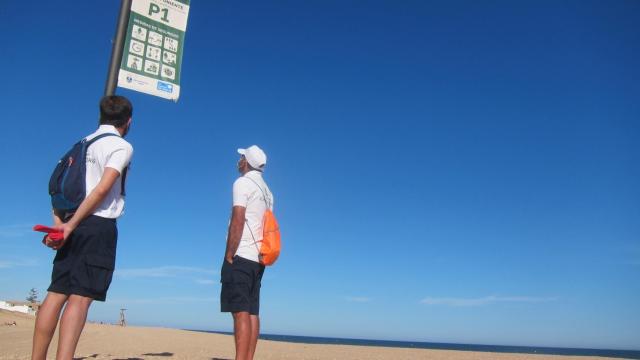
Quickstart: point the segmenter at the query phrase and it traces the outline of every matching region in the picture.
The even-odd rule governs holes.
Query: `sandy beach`
[[[76,352],[76,359],[125,359],[129,360],[144,359],[193,359],[222,360],[233,359],[234,353],[233,337],[227,335],[193,332],[175,329],[108,325],[87,323]],[[500,360],[539,359],[580,360],[609,359],[602,357],[566,356],[546,355],[512,354],[459,351],[336,345],[301,344],[260,340],[255,359],[338,359],[342,360],[361,359],[414,359],[459,360],[467,359],[482,360],[496,359]],[[29,359],[34,322],[35,318],[24,314],[0,310],[0,359]],[[57,333],[49,350],[49,358],[55,358],[55,349],[57,345]]]

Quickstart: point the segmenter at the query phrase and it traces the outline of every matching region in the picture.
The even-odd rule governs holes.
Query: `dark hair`
[[[100,124],[112,125],[116,127],[121,127],[126,125],[127,121],[132,117],[133,109],[131,102],[126,98],[122,96],[115,96],[104,96],[100,102]]]

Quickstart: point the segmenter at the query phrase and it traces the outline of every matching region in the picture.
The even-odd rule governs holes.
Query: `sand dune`
[[[77,349],[76,358],[85,360],[116,359],[134,360],[139,359],[171,360],[180,359],[193,359],[222,360],[233,359],[234,353],[233,337],[226,335],[194,332],[164,328],[137,327],[133,326],[123,327],[90,323],[86,326]],[[437,350],[390,348],[357,346],[301,344],[260,340],[255,359],[300,359],[337,360],[366,359],[377,360],[388,359],[392,360],[407,359],[464,360],[468,359],[479,360],[508,360],[535,359],[582,360],[605,359],[601,357],[565,356],[514,354]],[[30,355],[34,320],[32,316],[0,310],[0,359],[28,359]],[[55,349],[57,345],[57,333],[50,348],[49,358],[55,358]],[[16,325],[5,325],[15,321]]]

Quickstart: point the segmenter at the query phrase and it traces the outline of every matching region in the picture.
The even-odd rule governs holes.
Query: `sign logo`
[[[173,86],[172,84],[159,81],[158,81],[157,85],[157,89],[163,91],[170,93],[174,92],[173,91]]]

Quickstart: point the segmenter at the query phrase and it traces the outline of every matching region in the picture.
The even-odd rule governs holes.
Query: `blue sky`
[[[176,103],[118,88],[134,102],[134,123],[129,138],[135,148],[125,216],[120,218],[117,271],[106,303],[95,303],[89,316],[91,320],[115,322],[123,306],[130,324],[230,331],[230,315],[219,313],[219,270],[224,250],[238,148],[258,143],[270,156],[266,178],[274,194],[285,247],[277,265],[268,269],[263,282],[262,331],[278,334],[470,343],[640,349],[640,146],[640,1],[433,2],[411,1],[322,1],[193,1],[183,57],[181,100]],[[10,2],[0,4],[3,82],[2,196],[5,206],[0,208],[0,299],[23,299],[33,286],[43,295],[48,285],[53,252],[41,245],[31,225],[50,222],[47,182],[56,160],[74,141],[95,130],[118,9],[117,2]]]

